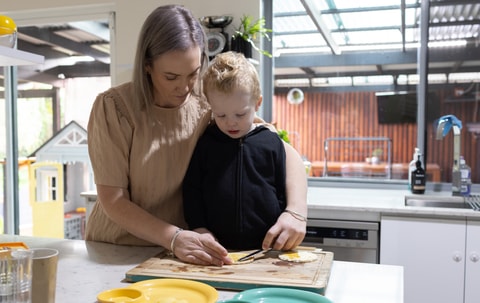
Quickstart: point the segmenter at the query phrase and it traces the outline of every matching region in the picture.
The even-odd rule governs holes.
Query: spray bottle
[[[415,162],[416,168],[411,174],[412,182],[411,189],[412,193],[417,194],[422,194],[425,192],[426,184],[426,177],[425,170],[422,168],[421,155],[418,155],[417,161]]]
[[[471,168],[467,165],[465,160],[463,156],[460,156],[460,165],[459,167],[461,176],[460,187],[460,194],[463,196],[470,196],[471,188]]]

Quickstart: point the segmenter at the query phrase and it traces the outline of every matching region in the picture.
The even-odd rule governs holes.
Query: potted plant
[[[286,130],[278,129],[277,132],[280,138],[287,143],[290,144],[290,141],[288,133]]]
[[[231,45],[231,50],[243,53],[247,58],[252,58],[252,48],[253,48],[260,53],[271,58],[272,57],[271,53],[265,50],[260,49],[255,43],[255,39],[259,37],[266,37],[269,41],[270,39],[269,33],[272,32],[272,29],[265,28],[265,18],[263,17],[255,21],[254,21],[252,16],[245,15],[240,19],[240,24],[238,28],[232,36]]]

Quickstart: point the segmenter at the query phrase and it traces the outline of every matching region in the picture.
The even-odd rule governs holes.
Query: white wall
[[[113,84],[119,84],[130,80],[138,33],[145,18],[156,6],[173,3],[165,0],[150,1],[140,0],[141,1],[118,0],[107,1],[97,0],[51,0],[31,1],[2,1],[0,14],[8,15],[20,26],[34,24],[59,22],[86,20],[91,20],[97,17],[108,17],[108,12],[115,11],[115,39],[111,41],[112,57],[111,67]],[[241,17],[246,14],[259,18],[261,0],[211,0],[207,1],[195,0],[187,0],[185,1],[172,1],[175,3],[184,5],[192,11],[196,17],[228,14],[234,17],[232,24],[226,29],[230,34],[237,26]]]

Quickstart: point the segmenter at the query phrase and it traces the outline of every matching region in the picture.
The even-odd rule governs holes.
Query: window
[[[411,161],[419,132],[425,132],[425,155],[430,181],[441,182],[452,182],[451,173],[453,165],[453,133],[449,133],[440,140],[436,139],[436,121],[439,117],[452,114],[462,121],[461,140],[461,153],[472,168],[472,179],[474,183],[480,183],[477,136],[479,131],[480,67],[478,43],[480,24],[480,4],[472,0],[459,3],[436,1],[430,1],[429,31],[426,97],[419,96],[426,107],[417,112],[416,103],[420,85],[417,60],[420,43],[420,33],[421,5],[420,1],[406,0],[404,7],[399,0],[372,0],[359,2],[354,0],[277,0],[272,1],[273,15],[274,96],[272,104],[272,119],[278,127],[289,132],[292,145],[307,159],[312,162],[314,175],[323,169],[328,158],[325,143],[335,138],[387,138],[391,140],[391,153],[384,150],[381,161],[388,168],[400,168]],[[367,162],[378,148],[372,145],[370,149],[358,146],[358,140],[347,140],[348,146],[338,150],[336,157],[346,162]],[[399,113],[386,123],[380,115],[385,114],[378,107],[383,105],[378,96],[390,95],[390,107],[396,102],[404,102],[393,109]],[[287,93],[294,88],[300,88],[304,93],[304,101],[299,104],[288,103]],[[424,125],[417,125],[418,114],[424,114]],[[407,174],[391,174],[393,178],[406,179]],[[405,114],[408,119],[399,119]]]
[[[45,64],[38,66],[24,66],[17,69],[19,100],[17,113],[12,119],[18,119],[18,123],[37,117],[35,131],[29,130],[27,136],[22,136],[22,131],[27,127],[25,123],[19,126],[18,141],[18,156],[27,156],[70,121],[75,120],[81,122],[87,122],[91,104],[98,93],[111,85],[110,77],[110,55],[110,35],[114,33],[114,6],[110,4],[92,5],[32,10],[16,11],[9,15],[17,23],[18,33],[17,49],[45,56]],[[19,232],[28,235],[31,231],[31,215],[28,192],[28,170],[20,169],[19,174],[20,182],[3,194],[4,185],[0,187],[0,204],[8,203],[8,209],[19,209],[20,218],[16,218],[10,211],[0,211],[0,217],[5,215],[8,232]],[[56,177],[45,176],[49,181],[47,187],[41,190],[42,198],[64,198],[57,196],[61,189],[56,187],[61,181]],[[83,184],[82,178],[77,178],[69,184],[70,193],[78,198]],[[0,155],[8,154],[14,148],[2,142],[0,146]],[[31,87],[32,82],[49,84],[50,88]],[[71,79],[80,77],[97,77],[88,83],[88,78],[82,78],[82,83],[76,83]],[[75,208],[82,205],[65,205],[65,211],[72,211],[66,206]],[[0,121],[4,121],[5,113],[0,109]],[[53,99],[44,99],[44,93],[53,95]],[[5,184],[4,175],[0,175],[0,185]],[[0,128],[0,134],[10,131]],[[33,102],[46,104],[41,106]],[[39,113],[43,119],[37,118]],[[38,136],[32,137],[32,133]],[[36,111],[32,108],[41,109]]]

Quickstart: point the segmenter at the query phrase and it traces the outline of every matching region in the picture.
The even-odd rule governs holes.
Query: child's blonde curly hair
[[[235,90],[240,90],[250,94],[252,101],[256,101],[261,97],[261,93],[259,77],[256,69],[251,62],[247,60],[243,54],[230,51],[229,52],[221,53],[215,56],[210,63],[203,77],[203,90],[208,99],[208,92],[214,90],[224,93],[229,93]]]

